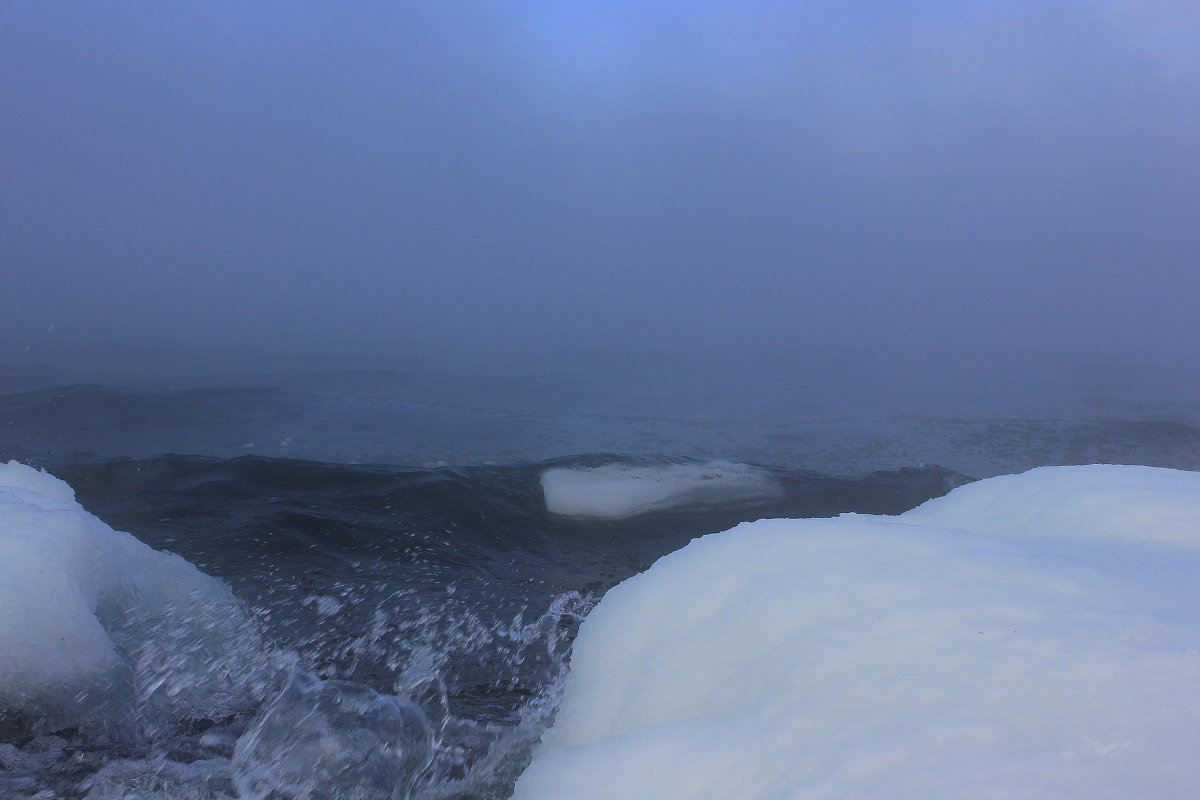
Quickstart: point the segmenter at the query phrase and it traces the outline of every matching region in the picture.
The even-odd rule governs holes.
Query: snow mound
[[[780,492],[778,485],[765,471],[743,464],[716,461],[703,463],[640,465],[617,463],[588,468],[553,468],[542,473],[541,482],[547,508],[552,514],[593,519],[619,519],[646,513],[687,506],[708,506],[732,504],[773,498]]]
[[[1140,541],[1154,541],[1200,549],[1200,489],[1195,472],[1140,466],[1091,465],[1072,467],[1041,467],[1021,474],[1000,476],[958,488],[946,496],[931,500],[901,516],[905,521],[921,525],[956,528],[983,534],[1006,536],[1087,537]]]
[[[1200,473],[1109,467],[1040,469],[1022,476],[977,482],[900,518],[849,515],[829,520],[765,520],[701,538],[610,591],[581,626],[559,714],[517,787],[513,800],[840,798],[1191,798],[1200,782],[1200,763],[1193,751],[1200,734],[1200,557],[1192,548],[1200,518],[1186,511],[1200,494]],[[952,509],[961,530],[946,530]]]
[[[116,532],[79,506],[68,483],[13,461],[0,466],[0,740],[74,725],[97,726],[127,734],[159,713],[182,714],[229,703],[249,677],[246,638],[251,627],[228,587],[175,555],[154,550],[127,533]]]

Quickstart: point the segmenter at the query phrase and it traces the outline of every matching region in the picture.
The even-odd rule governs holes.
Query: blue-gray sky
[[[517,353],[559,348],[753,351],[855,349],[880,359],[916,351],[1048,352],[1091,359],[1157,357],[1185,363],[1200,345],[1200,6],[1188,0],[1082,0],[1078,2],[819,0],[410,0],[406,2],[73,2],[5,0],[0,8],[0,333],[12,344],[122,340],[285,349],[315,345]]]

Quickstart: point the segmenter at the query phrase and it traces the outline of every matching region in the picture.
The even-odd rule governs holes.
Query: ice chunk
[[[203,574],[177,555],[156,551],[128,534],[115,531],[80,507],[66,482],[12,461],[0,467],[0,739],[75,725],[124,726],[145,719],[149,710],[186,714],[211,701],[219,683],[227,690],[236,670],[226,661],[222,669],[207,669],[214,658],[224,658],[232,641],[245,635],[246,620],[238,603],[224,583]]]
[[[963,486],[919,513],[897,518],[850,516],[829,520],[767,520],[699,539],[610,591],[581,626],[559,715],[515,789],[514,800],[641,798],[707,800],[782,798],[1192,798],[1200,776],[1194,745],[1200,738],[1200,554],[1191,548],[1200,520],[1191,510],[1200,494],[1200,474],[1106,467],[1050,469]],[[950,524],[932,511],[939,504],[956,512],[957,531],[912,524],[917,518]],[[982,535],[971,531],[1020,532],[1020,537]]]
[[[380,694],[364,686],[346,681],[323,681],[297,670],[290,683],[238,741],[233,756],[234,782],[240,798],[251,800],[279,797],[295,800],[330,797],[348,800],[407,799],[414,783],[431,760],[433,731],[420,707],[399,697]]]
[[[620,519],[644,513],[692,505],[721,505],[769,499],[779,494],[779,486],[767,472],[744,464],[726,462],[643,464],[615,463],[589,468],[552,468],[542,474],[541,481],[547,509],[552,513],[565,516],[599,519]]]

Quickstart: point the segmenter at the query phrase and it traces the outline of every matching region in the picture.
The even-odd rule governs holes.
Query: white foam
[[[834,520],[765,520],[697,540],[610,591],[581,627],[558,719],[518,784],[513,800],[642,798],[704,800],[785,798],[1192,798],[1200,777],[1194,746],[1200,739],[1200,554],[1199,473],[1112,467],[1051,468],[972,484],[899,519],[849,515]]]
[[[173,554],[155,551],[129,534],[116,532],[76,503],[72,489],[63,481],[13,461],[0,467],[0,724],[0,729],[41,730],[88,723],[113,724],[129,718],[136,704],[166,706],[182,711],[231,675],[232,665],[217,661],[247,623],[230,589]],[[202,661],[190,675],[185,669],[190,659]]]
[[[779,494],[778,484],[766,472],[744,464],[714,461],[704,463],[641,465],[615,463],[591,468],[553,468],[542,473],[541,482],[547,509],[552,513],[564,516],[598,519],[617,519],[690,505],[722,505],[768,499]]]

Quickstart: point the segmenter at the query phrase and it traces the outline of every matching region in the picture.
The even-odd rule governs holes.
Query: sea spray
[[[766,470],[782,493],[766,504],[678,507],[619,520],[577,520],[547,513],[539,478],[545,470],[627,463],[633,468],[694,462],[587,456],[534,465],[429,469],[367,467],[249,458],[228,461],[172,456],[142,461],[92,463],[63,468],[86,508],[161,551],[171,550],[206,574],[201,581],[221,588],[215,605],[187,592],[141,614],[138,604],[114,615],[103,605],[109,639],[129,673],[124,707],[107,718],[133,721],[135,730],[43,727],[0,747],[0,796],[47,792],[58,798],[224,799],[235,795],[233,756],[297,670],[358,697],[421,711],[430,726],[429,762],[413,779],[409,793],[420,800],[500,800],[507,797],[557,707],[573,637],[581,619],[605,589],[700,534],[726,528],[749,515],[828,514],[842,510],[899,511],[955,485],[962,477],[931,467],[843,480],[784,470]]]

